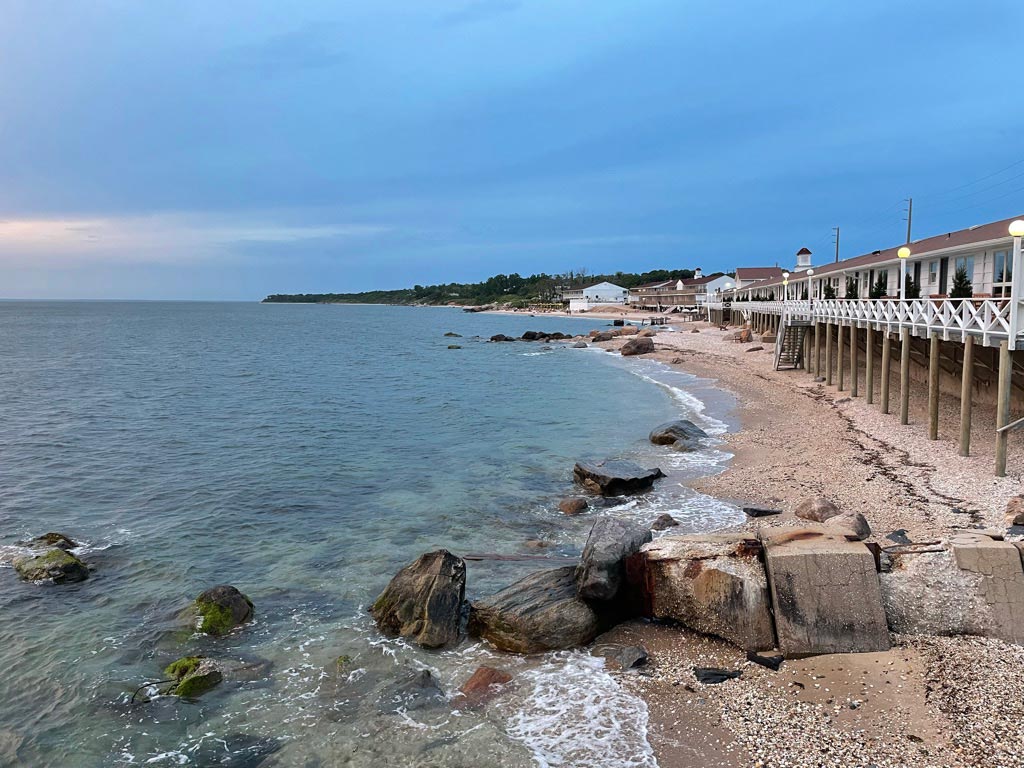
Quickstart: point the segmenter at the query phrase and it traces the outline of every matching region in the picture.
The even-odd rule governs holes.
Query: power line
[[[924,197],[929,200],[933,197],[937,197],[964,189],[982,181],[998,176],[1006,171],[1018,166],[1024,164],[1024,158],[1015,162],[988,175],[975,179],[965,184],[928,195]]]

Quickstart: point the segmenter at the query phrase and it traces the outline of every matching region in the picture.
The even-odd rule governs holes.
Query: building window
[[[993,296],[998,297],[1009,296],[1012,277],[1012,256],[1010,251],[1005,250],[995,252],[994,257],[993,288]]]
[[[928,281],[929,285],[934,285],[937,283],[939,268],[938,262],[933,261],[928,264]]]
[[[973,283],[974,279],[974,255],[969,255],[965,256],[956,257],[955,262],[955,271],[958,271],[962,268],[966,270],[968,281]]]

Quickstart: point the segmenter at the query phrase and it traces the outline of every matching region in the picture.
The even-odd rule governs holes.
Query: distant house
[[[662,281],[634,287],[629,294],[629,302],[634,308],[656,311],[679,311],[697,309],[705,303],[709,294],[732,286],[733,279],[719,272],[705,277],[698,267],[692,278]]]
[[[568,301],[570,311],[585,311],[594,306],[612,304],[625,304],[628,296],[627,289],[609,282],[602,282],[584,288],[563,290],[562,295],[563,302]]]

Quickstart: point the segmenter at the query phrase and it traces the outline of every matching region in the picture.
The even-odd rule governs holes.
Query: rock
[[[765,561],[769,578],[779,650],[788,658],[817,654],[871,652],[888,650],[891,644],[873,554],[863,543],[847,541],[843,536],[817,530],[799,529],[777,529],[763,538]]]
[[[747,535],[735,534],[667,536],[647,545],[628,563],[630,582],[643,583],[645,610],[653,618],[674,620],[695,631],[720,637],[745,650],[762,650],[776,645],[772,622],[770,593],[765,570],[759,557],[760,544]]]
[[[13,566],[18,574],[23,580],[35,582],[49,580],[56,584],[80,582],[88,578],[89,574],[87,566],[75,556],[61,549],[54,548],[40,555],[22,557],[14,560]]]
[[[449,345],[448,344],[447,349],[451,350],[455,350],[462,349],[461,345],[456,345],[452,344],[454,345]]]
[[[383,714],[417,711],[423,709],[435,708],[444,704],[446,699],[442,688],[429,670],[407,670],[401,678],[385,687],[378,696],[378,711]]]
[[[1024,496],[1019,495],[1011,498],[1007,504],[1005,517],[1006,526],[1009,527],[1024,525]]]
[[[863,514],[859,513],[847,513],[828,518],[825,524],[827,528],[834,529],[851,541],[862,541],[871,536],[871,528]]]
[[[579,497],[570,497],[562,500],[559,504],[559,510],[566,515],[577,515],[585,512],[588,508],[587,500]]]
[[[636,326],[632,325],[624,325],[619,331],[619,335],[621,336],[638,335],[639,330]]]
[[[497,334],[490,337],[490,342],[509,342],[516,341],[516,339],[512,337],[507,336],[503,334]]]
[[[651,541],[652,537],[650,530],[630,521],[612,517],[602,517],[597,520],[593,526],[582,554],[580,564],[577,568],[575,577],[579,596],[586,600],[609,601],[615,599],[625,579],[625,559],[639,551],[643,545]]]
[[[816,383],[822,383],[826,381],[826,378],[822,376],[818,376],[812,380]]]
[[[907,529],[896,529],[885,537],[888,540],[900,545],[910,545],[912,542],[907,535]]]
[[[750,662],[758,664],[774,671],[778,671],[784,661],[784,657],[780,654],[760,653],[753,651],[748,651],[746,658]]]
[[[455,702],[461,706],[471,708],[478,707],[498,696],[503,687],[512,680],[512,675],[505,671],[488,666],[481,666],[473,674],[459,689],[462,696]]]
[[[653,337],[657,335],[657,331],[651,328],[647,328],[639,331],[638,336],[648,338]]]
[[[650,526],[652,530],[659,531],[666,530],[672,527],[678,526],[679,524],[669,513],[663,513],[656,518],[654,522]]]
[[[205,591],[196,598],[193,608],[198,615],[198,631],[213,635],[225,635],[235,628],[249,621],[253,617],[254,607],[252,601],[235,587],[227,585],[221,585]]]
[[[665,474],[659,469],[645,469],[632,462],[617,460],[606,460],[598,462],[579,461],[574,468],[574,478],[576,482],[591,491],[606,496],[618,496],[645,492],[653,488],[654,481]]]
[[[593,342],[605,342],[612,341],[616,336],[613,332],[607,331],[599,332],[593,336]]]
[[[63,534],[56,532],[50,532],[35,538],[28,542],[28,546],[49,548],[53,547],[61,550],[68,551],[78,548],[80,545],[69,537]]]
[[[452,332],[447,332],[443,335],[446,337],[459,338],[463,337],[460,334]]]
[[[165,695],[173,695],[188,698],[195,698],[210,690],[223,681],[223,674],[215,663],[209,659],[197,656],[193,656],[180,659],[174,662],[163,671],[165,676],[175,682],[161,691]]]
[[[682,419],[659,425],[649,435],[650,442],[659,445],[670,445],[677,450],[684,451],[691,451],[700,447],[700,440],[708,437],[707,433],[688,420]]]
[[[614,653],[611,658],[616,662],[621,669],[625,670],[634,669],[644,665],[648,662],[649,655],[646,649],[642,646],[627,646]]]
[[[817,522],[822,523],[826,522],[829,518],[842,514],[836,505],[824,497],[820,496],[806,499],[799,504],[795,512],[796,516],[800,518]]]
[[[524,542],[524,546],[530,549],[545,549],[551,546],[551,542],[540,539],[531,539]]]
[[[742,670],[729,670],[717,668],[708,668],[694,667],[694,673],[696,678],[699,683],[706,684],[719,684],[731,679],[738,679],[742,674]]]
[[[749,353],[750,352],[764,351],[764,347],[760,345],[756,345],[746,348],[744,351]]]
[[[742,343],[748,343],[753,340],[751,328],[743,328],[739,333],[738,341]]]
[[[696,328],[692,328],[690,331],[691,334],[699,334],[700,332],[700,330]]]
[[[685,360],[681,357],[674,357],[670,362],[671,365],[680,365],[684,364]]]
[[[469,620],[469,631],[471,635],[485,639],[499,650],[527,654],[578,647],[592,641],[601,629],[601,619],[594,609],[576,593],[575,566],[566,566],[561,568],[541,571],[530,575],[492,596],[472,603]]]
[[[188,749],[188,764],[210,768],[278,768],[283,764],[276,761],[271,762],[271,756],[282,748],[282,740],[272,737],[259,737],[243,733],[230,733],[213,739],[209,738],[200,739],[196,745]]]
[[[654,352],[654,344],[651,338],[647,336],[639,336],[627,342],[621,347],[620,354],[623,356],[631,356],[647,354]]]
[[[583,341],[578,341],[571,345],[573,349],[574,348],[579,349],[588,348],[589,345]]]
[[[742,507],[742,511],[748,516],[754,518],[769,516],[773,516],[782,514],[781,510],[775,509],[766,506],[750,504]]]
[[[523,333],[521,339],[525,341],[535,341],[546,337],[546,335],[536,332],[532,331],[528,331]]]
[[[414,562],[400,570],[369,609],[380,630],[386,634],[408,638],[427,648],[437,648],[458,640],[465,589],[465,562],[443,549],[422,555]]]

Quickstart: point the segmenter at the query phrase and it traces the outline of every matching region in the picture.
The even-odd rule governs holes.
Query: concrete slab
[[[951,545],[956,563],[961,570],[981,577],[977,587],[979,595],[987,610],[983,628],[983,634],[1017,644],[1024,644],[1024,569],[1022,565],[1020,549],[1012,542],[994,540],[985,535],[963,533],[951,538]]]

